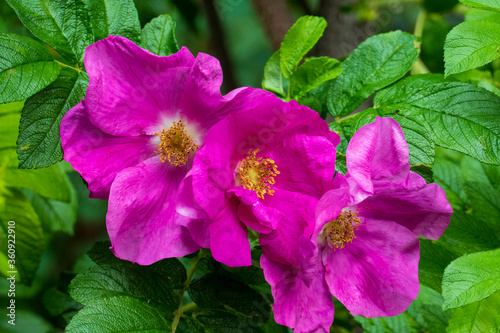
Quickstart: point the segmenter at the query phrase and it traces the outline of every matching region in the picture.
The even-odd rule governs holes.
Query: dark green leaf
[[[52,316],[57,316],[62,314],[67,311],[78,310],[82,308],[82,305],[76,302],[67,294],[63,292],[58,290],[54,287],[46,290],[43,296],[43,302],[46,308]]]
[[[405,312],[397,316],[391,317],[367,318],[360,316],[356,316],[355,319],[357,321],[361,324],[364,330],[369,333],[391,333],[408,332],[412,332],[407,318]]]
[[[180,50],[175,37],[175,32],[176,22],[167,14],[165,14],[153,19],[150,23],[146,24],[142,32],[141,47],[146,49],[157,55],[166,56],[173,54]]]
[[[463,256],[454,261],[445,269],[443,277],[443,287],[444,309],[449,309],[461,307],[483,299],[491,295],[500,289],[500,249],[490,251],[475,253]]]
[[[446,197],[454,209],[460,209],[466,206],[467,199],[463,188],[464,184],[464,179],[460,168],[456,163],[441,158],[436,160],[433,166],[434,178],[435,182],[446,192]]]
[[[498,332],[498,328],[500,327],[500,291],[485,299],[451,311],[452,315],[448,325],[447,333],[473,333],[494,332]]]
[[[126,296],[116,296],[102,299],[97,299],[88,304],[74,316],[65,331],[69,333],[106,333],[129,332],[171,332],[171,328],[163,317],[153,307],[142,301]]]
[[[7,238],[15,241],[15,254],[14,258],[8,258],[15,260],[15,269],[8,270],[18,270],[19,276],[15,279],[27,285],[31,285],[39,266],[43,251],[45,248],[43,231],[38,217],[27,198],[19,191],[11,188],[9,192],[4,194],[4,204],[0,206],[0,218],[4,233],[8,235],[14,235],[14,237]],[[9,232],[9,225],[8,221],[15,221],[15,227],[11,228],[16,233]],[[7,248],[3,248],[1,251],[7,254]]]
[[[410,170],[418,174],[425,179],[426,183],[434,183],[433,174],[432,168],[428,165],[422,164],[419,164],[415,165],[411,165]]]
[[[453,28],[446,38],[444,58],[445,56],[445,74],[448,75],[454,74],[480,67],[494,60],[500,56],[500,23],[496,22],[477,20],[462,23],[454,28]]]
[[[62,32],[68,41],[76,57],[76,59],[79,63],[83,63],[83,58],[86,47],[95,42],[92,32],[89,15],[82,0],[65,0],[64,11],[63,9]]]
[[[458,0],[443,0],[437,1],[429,0],[425,0],[423,1],[424,7],[428,12],[443,12],[451,9],[458,4]]]
[[[491,228],[496,232],[500,233],[500,224],[498,223],[500,220],[500,192],[490,186],[476,182],[466,182],[464,188],[466,194],[472,208],[473,214],[478,217]]]
[[[81,304],[88,305],[94,301],[115,296],[130,296],[137,299],[160,306],[168,313],[170,313],[177,309],[179,300],[172,288],[169,282],[150,270],[139,265],[132,265],[128,266],[124,265],[104,265],[92,267],[78,274],[72,281],[69,287],[69,292],[72,298]]]
[[[292,26],[285,36],[280,49],[280,63],[281,71],[285,78],[290,78],[301,60],[307,53],[317,42],[322,35],[327,24],[325,19],[321,17],[309,16],[303,16]]]
[[[280,66],[280,52],[278,49],[271,57],[267,62],[264,68],[264,71],[262,83],[262,88],[266,90],[271,91],[277,94],[282,97],[286,96],[283,86],[283,78]]]
[[[222,311],[208,311],[200,314],[197,314],[187,319],[190,326],[196,332],[203,333],[201,332],[212,333],[246,333],[255,331],[255,327],[251,327],[244,319],[236,315]]]
[[[416,45],[417,37],[400,31],[394,31],[369,38],[358,46],[343,63],[343,69],[338,78],[333,81],[328,96],[328,108],[331,115],[335,117],[349,114],[357,108],[362,102],[376,91],[389,85],[401,78],[409,71],[419,55],[419,49]]]
[[[423,331],[435,333],[442,333],[446,332],[447,323],[451,315],[449,311],[443,311],[442,307],[443,299],[441,295],[435,291],[424,286],[420,286],[419,296],[414,300],[406,312],[407,317],[411,323],[411,326],[417,329],[412,330],[421,332]]]
[[[440,293],[441,293],[441,282],[444,270],[448,265],[451,262],[458,256],[450,251],[438,242],[432,241],[425,239],[420,239],[420,250],[419,273],[419,279],[421,284],[431,288]]]
[[[103,39],[110,35],[126,37],[136,43],[140,41],[141,33],[141,28],[136,7],[133,0],[83,0],[89,11],[94,35],[96,40]]]
[[[62,118],[68,110],[80,102],[81,98],[85,97],[85,93],[88,83],[88,76],[83,72],[78,73],[70,69],[64,68],[61,72],[59,78],[46,88],[27,100],[23,109],[22,114],[19,137],[17,143],[18,147],[19,166],[22,168],[37,168],[49,166],[61,160],[63,156],[59,129],[60,123]]]
[[[386,112],[394,112],[399,109],[399,115],[418,121],[419,117],[423,117],[433,135],[434,142],[438,145],[465,153],[485,163],[494,164],[500,164],[500,123],[497,119],[500,115],[500,97],[479,87],[465,83],[445,81],[440,75],[415,75],[405,79],[394,85],[378,93],[374,100],[374,104]]]
[[[192,299],[200,308],[217,310],[226,308],[248,316],[256,317],[257,316],[264,318],[263,322],[268,320],[271,308],[268,302],[264,300],[260,294],[246,285],[224,276],[216,274],[206,274],[192,281],[188,290],[189,294]]]
[[[321,57],[317,58],[308,58],[293,74],[290,81],[290,94],[292,99],[300,99],[304,94],[317,87],[323,82],[334,79],[342,72],[342,63],[333,58],[325,57]]]
[[[56,79],[59,74],[61,67],[55,62],[50,54],[41,44],[30,38],[23,36],[11,34],[0,34],[0,104],[23,100],[31,96],[47,86]]]

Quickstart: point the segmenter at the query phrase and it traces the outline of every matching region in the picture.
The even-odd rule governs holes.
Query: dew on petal
[[[237,171],[241,185],[246,189],[253,190],[259,198],[263,199],[265,194],[273,195],[274,191],[270,187],[276,183],[274,177],[280,173],[278,170],[274,160],[268,158],[256,157],[256,154],[261,150],[256,149],[254,150],[250,150],[247,157],[241,162]]]
[[[153,133],[159,136],[161,141],[159,145],[159,150],[155,153],[160,156],[161,161],[164,162],[168,159],[171,164],[175,166],[180,166],[185,165],[188,154],[198,149],[199,148],[188,134],[181,119],[177,122],[174,122],[172,126],[168,130],[162,129],[162,132]]]

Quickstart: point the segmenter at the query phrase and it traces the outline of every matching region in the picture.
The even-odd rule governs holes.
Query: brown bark
[[[282,41],[289,28],[293,25],[294,21],[287,3],[286,0],[251,0],[263,25],[272,47],[275,50],[279,49]]]

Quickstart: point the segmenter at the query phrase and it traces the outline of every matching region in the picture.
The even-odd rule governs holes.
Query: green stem
[[[196,306],[196,304],[192,303],[188,304],[184,307],[182,306],[184,294],[187,290],[194,274],[200,261],[205,255],[202,248],[201,249],[189,268],[187,272],[187,278],[184,284],[184,287],[179,294],[179,305],[177,310],[175,313],[172,325],[172,333],[175,333],[181,317],[184,311]]]
[[[182,311],[183,313],[187,311],[191,310],[197,307],[196,303],[192,302],[187,304],[183,306],[182,307]]]
[[[423,9],[422,9],[419,14],[416,21],[414,31],[414,35],[421,39],[423,35],[423,31],[427,14],[427,12]],[[412,67],[411,72],[412,75],[419,74],[423,74],[430,73],[430,71],[429,70],[420,57],[419,57]],[[415,46],[421,49],[421,41],[419,41]]]
[[[74,67],[63,63],[57,60],[53,60],[61,66],[64,67],[70,68],[78,72],[79,73],[83,72],[82,71],[82,69],[77,65],[79,64],[75,64],[75,66]]]

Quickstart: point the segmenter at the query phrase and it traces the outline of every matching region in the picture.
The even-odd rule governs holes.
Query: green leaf
[[[461,161],[462,174],[465,181],[474,182],[484,183],[497,190],[500,190],[500,167],[492,165],[487,165],[467,156],[464,156]]]
[[[358,316],[353,318],[360,323],[365,331],[369,333],[392,333],[407,332],[411,332],[411,328],[406,317],[405,313],[400,314],[400,315],[392,317],[385,317],[369,318]]]
[[[0,104],[23,100],[31,96],[47,86],[56,79],[59,74],[61,67],[55,62],[50,54],[41,44],[30,38],[23,36],[11,34],[0,34]]]
[[[426,122],[436,144],[448,148],[459,151],[475,158],[484,163],[495,164],[500,164],[500,123],[497,119],[500,115],[500,97],[477,86],[459,82],[446,81],[439,75],[417,75],[411,76],[380,92],[375,97],[374,102],[375,108],[380,108],[385,112],[394,112],[399,109],[399,115],[418,121],[420,116]]]
[[[410,167],[410,171],[412,171],[420,175],[421,177],[425,179],[426,183],[434,183],[433,174],[432,168],[428,165],[424,164],[416,164],[418,165],[413,165]]]
[[[146,49],[159,56],[167,56],[175,53],[180,50],[175,37],[175,32],[176,22],[167,14],[165,14],[153,19],[150,23],[146,24],[142,32],[141,47]]]
[[[409,148],[409,159],[410,165],[429,165],[433,163],[434,159],[434,143],[431,131],[428,125],[422,117],[408,118],[400,114],[398,109],[391,112],[384,112],[378,109],[368,109],[351,117],[343,119],[338,125],[332,125],[335,123],[330,123],[330,128],[341,133],[343,137],[340,145],[336,150],[344,154],[347,147],[346,143],[348,143],[356,131],[366,124],[374,122],[377,115],[381,117],[390,117],[396,120],[401,127]]]
[[[447,36],[445,44],[445,75],[449,75],[458,73],[473,69],[484,65],[494,60],[500,56],[500,23],[487,21],[474,20],[462,23],[454,28]]]
[[[500,327],[500,292],[498,292],[485,299],[465,306],[457,309],[452,310],[452,314],[447,331],[447,333],[473,333],[494,332],[498,332],[498,328]]]
[[[485,223],[496,232],[500,232],[500,224],[497,222],[500,221],[500,191],[481,183],[475,182],[466,182],[464,188],[466,194],[472,208],[473,214],[479,217]]]
[[[5,234],[15,235],[9,238],[15,241],[15,256],[8,259],[15,260],[15,268],[9,270],[18,270],[20,277],[20,281],[24,284],[31,285],[40,264],[42,254],[45,247],[44,240],[44,236],[39,218],[28,200],[21,192],[15,189],[11,189],[4,196],[5,202],[0,209],[0,219]],[[16,233],[9,232],[9,225],[8,221],[15,221],[15,227],[11,228]],[[8,255],[6,247],[0,250]]]
[[[2,321],[0,323],[0,331],[4,332],[15,333],[24,333],[28,332],[39,333],[44,333],[55,332],[56,330],[48,321],[38,314],[16,307],[16,318],[15,325],[8,324],[9,317],[7,317]]]
[[[292,75],[300,61],[317,42],[322,35],[327,25],[326,21],[323,17],[308,16],[304,16],[299,18],[286,34],[280,48],[280,68],[285,78],[289,79]]]
[[[171,328],[163,317],[159,314],[155,308],[140,300],[125,296],[116,296],[102,299],[98,299],[88,304],[74,316],[64,332],[71,333],[85,333],[89,332],[98,333],[137,332],[171,332]]]
[[[265,65],[262,83],[262,88],[266,90],[271,91],[282,97],[286,96],[283,86],[283,77],[280,66],[280,49],[272,55]]]
[[[450,251],[439,242],[436,242],[425,239],[420,239],[420,250],[419,273],[419,277],[420,283],[440,293],[441,293],[441,284],[443,273],[448,264],[454,260],[457,256],[456,254]]]
[[[20,117],[19,108],[18,110],[2,113],[0,111],[0,165],[5,165],[5,171],[2,180],[9,187],[27,188],[47,198],[60,201],[67,202],[71,201],[71,186],[58,165],[47,168],[36,170],[28,170],[18,169],[18,162],[15,147],[17,132]],[[7,107],[11,104],[6,104],[1,107]]]
[[[70,185],[71,194],[71,198],[69,203],[49,199],[31,191],[25,191],[23,192],[32,205],[40,219],[44,231],[52,233],[59,231],[73,235],[75,222],[77,217],[77,195],[73,188]]]
[[[412,331],[424,332],[441,333],[445,333],[448,322],[451,315],[450,311],[442,311],[443,297],[437,292],[424,286],[420,286],[420,290],[418,295],[405,313],[406,314],[412,328],[417,328]]]
[[[199,308],[216,310],[227,308],[247,316],[259,316],[263,318],[263,321],[268,321],[271,309],[268,302],[262,298],[260,294],[246,285],[224,276],[216,274],[206,274],[192,281],[188,290],[189,295]]]
[[[81,60],[85,47],[91,44],[93,41],[88,23],[88,18],[82,2],[78,0],[52,1],[51,0],[7,0],[7,2],[14,10],[23,24],[33,33],[33,35],[51,46],[69,61],[76,62]]]
[[[485,10],[488,10],[500,12],[500,0],[460,0],[460,2],[469,7],[474,8]]]
[[[42,300],[45,307],[52,316],[57,316],[62,314],[68,311],[78,310],[82,308],[82,305],[76,302],[67,294],[53,287],[45,291],[44,295]]]
[[[76,57],[76,59],[79,63],[83,63],[83,58],[86,47],[95,42],[88,12],[82,0],[65,0],[64,10],[63,8],[62,32],[68,41]]]
[[[207,311],[200,314],[196,314],[187,319],[190,326],[195,332],[224,333],[241,333],[254,332],[256,327],[251,327],[244,319],[236,315],[227,312],[219,311]]]
[[[23,109],[19,132],[19,137],[17,141],[18,148],[19,168],[37,168],[46,167],[60,161],[63,156],[60,134],[59,130],[61,119],[69,109],[78,104],[85,95],[86,89],[88,85],[88,76],[83,72],[79,73],[73,70],[67,68],[63,68],[58,79],[46,88],[27,100]]]
[[[84,0],[90,15],[93,31],[96,40],[103,39],[110,35],[125,37],[136,43],[140,41],[141,35],[141,27],[138,16],[138,13],[133,0]]]
[[[374,36],[369,38],[358,46],[343,63],[343,71],[332,84],[328,96],[328,108],[331,115],[335,117],[349,114],[357,108],[362,102],[376,91],[389,85],[400,79],[409,71],[419,55],[419,50],[416,46],[417,37],[401,31],[396,31]]]
[[[177,309],[179,300],[168,281],[151,270],[139,265],[104,265],[92,267],[78,274],[71,282],[69,289],[69,293],[73,299],[82,304],[86,305],[97,300],[114,296],[128,296],[155,304],[164,309],[166,313],[170,313]]]
[[[490,251],[475,253],[463,256],[454,261],[445,269],[443,277],[443,286],[442,286],[444,302],[444,309],[449,309],[461,307],[483,299],[491,295],[500,289],[500,249]]]
[[[435,161],[433,167],[434,179],[437,184],[445,191],[447,199],[455,210],[465,207],[467,200],[463,187],[464,187],[464,181],[461,169],[459,167],[456,163],[440,158]]]
[[[500,241],[491,228],[472,214],[467,214],[456,210],[452,216],[450,224],[443,235],[440,237],[439,243],[446,247],[448,250],[460,255],[467,253],[475,252],[494,249],[500,247]]]
[[[308,58],[293,74],[290,81],[290,90],[292,99],[300,99],[304,94],[317,87],[322,83],[335,78],[342,72],[342,63],[335,59],[327,57],[321,57],[317,58]]]

